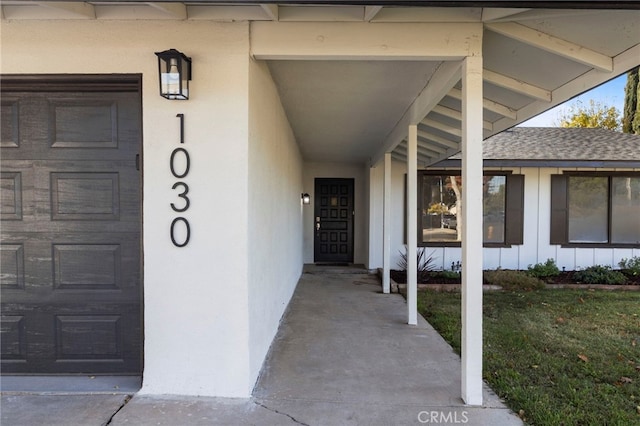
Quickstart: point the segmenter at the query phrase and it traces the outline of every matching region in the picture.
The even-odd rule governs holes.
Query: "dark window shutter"
[[[551,201],[550,224],[550,244],[563,244],[567,243],[568,204],[567,179],[567,175],[551,175]]]
[[[506,177],[506,193],[505,236],[505,244],[510,245],[523,245],[524,213],[524,175],[516,174],[508,174]]]

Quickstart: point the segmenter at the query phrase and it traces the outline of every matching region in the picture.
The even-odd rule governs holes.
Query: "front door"
[[[315,205],[314,224],[315,228],[314,249],[314,261],[318,263],[353,263],[354,185],[354,179],[332,178],[315,178]]]
[[[115,77],[98,79],[78,78],[72,81],[32,79],[3,79],[2,89],[1,176],[1,271],[0,278],[2,305],[1,340],[2,372],[10,374],[140,374],[142,369],[141,286],[141,179],[138,160],[141,153],[141,104],[139,76]]]

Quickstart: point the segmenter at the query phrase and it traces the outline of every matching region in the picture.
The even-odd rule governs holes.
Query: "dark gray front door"
[[[314,261],[320,263],[353,263],[353,232],[354,210],[354,180],[338,178],[315,178],[315,215]]]
[[[1,348],[3,373],[54,374],[86,373],[140,374],[142,366],[141,289],[141,180],[138,168],[141,143],[141,104],[139,77],[131,76],[127,82],[121,79],[94,82],[83,79],[74,81],[2,80],[1,182],[1,295],[2,299]]]

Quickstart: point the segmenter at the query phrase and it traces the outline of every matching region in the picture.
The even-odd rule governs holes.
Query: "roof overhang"
[[[6,20],[164,20],[249,21],[251,26],[251,55],[268,63],[284,107],[305,159],[312,161],[347,162],[374,165],[389,151],[396,159],[405,161],[408,124],[418,124],[418,161],[424,166],[440,162],[461,149],[461,60],[467,56],[483,56],[483,137],[487,138],[543,112],[619,75],[640,64],[640,4],[636,1],[383,1],[337,0],[232,1],[204,0],[143,2],[125,0],[67,1],[7,0],[2,3],[2,18]]]

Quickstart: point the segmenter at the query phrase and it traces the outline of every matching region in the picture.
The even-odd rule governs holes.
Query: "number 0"
[[[188,152],[183,148],[176,148],[172,153],[170,159],[170,165],[171,173],[177,178],[184,178],[189,173],[190,167],[190,158]],[[175,160],[175,157],[178,152],[182,152],[184,155],[186,163],[185,168],[183,173],[181,174],[176,173],[174,164]]]
[[[187,245],[190,239],[190,226],[188,220],[183,217],[177,217],[172,221],[170,229],[170,234],[172,242],[176,247],[183,247]],[[186,233],[184,239],[183,243],[177,243],[175,236],[175,224],[183,221]]]

